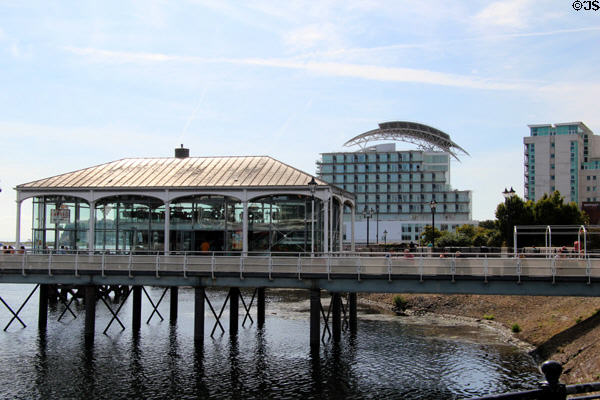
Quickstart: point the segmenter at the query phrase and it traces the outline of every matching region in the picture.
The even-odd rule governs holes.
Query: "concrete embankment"
[[[564,373],[562,379],[563,383],[576,383],[594,381],[600,381],[600,298],[565,297],[521,296],[446,295],[427,295],[401,294],[408,312],[412,314],[427,313],[464,318],[469,318],[482,324],[492,325],[504,330],[506,337],[528,343],[533,347],[532,354],[540,361],[552,359],[563,363]],[[376,303],[386,308],[394,308],[394,294],[363,294],[360,298],[372,303]]]

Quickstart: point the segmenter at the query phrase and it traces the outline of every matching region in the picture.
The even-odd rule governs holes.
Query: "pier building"
[[[172,158],[128,158],[23,184],[17,186],[17,215],[16,242],[20,243],[21,204],[26,199],[33,198],[33,217],[32,236],[34,249],[117,250],[146,252],[201,251],[268,251],[323,252],[335,251],[341,248],[340,226],[342,213],[345,207],[353,216],[354,196],[346,191],[267,156],[239,157],[189,157],[189,150],[181,147]]]
[[[435,225],[437,229],[453,231],[462,224],[473,224],[471,203],[472,195],[470,190],[459,190],[451,188],[451,159],[459,160],[459,155],[469,155],[466,151],[451,140],[449,135],[435,128],[419,123],[403,121],[379,123],[378,128],[356,136],[345,143],[345,147],[358,147],[357,151],[322,153],[317,165],[317,174],[322,180],[355,194],[358,219],[356,226],[356,240],[363,243],[417,242],[425,226],[432,223],[432,203],[435,208]],[[402,142],[414,145],[417,149],[397,150],[395,142]],[[346,232],[349,239],[350,224],[346,224]],[[348,213],[345,221],[350,221],[351,217]],[[373,144],[382,141],[387,143]]]

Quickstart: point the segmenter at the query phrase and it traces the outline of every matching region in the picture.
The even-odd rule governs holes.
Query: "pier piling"
[[[237,335],[238,331],[239,309],[239,299],[240,293],[239,288],[232,287],[229,291],[230,311],[230,323],[229,327],[230,335]]]
[[[39,306],[38,323],[38,327],[40,331],[45,331],[47,327],[48,307],[48,285],[42,283],[39,287]]]
[[[205,287],[195,287],[194,315],[194,341],[203,341],[204,335],[204,329],[205,307]]]
[[[173,285],[170,289],[170,323],[171,325],[175,325],[177,320],[178,314],[178,287]]]
[[[356,334],[357,332],[357,296],[356,292],[352,292],[350,293],[349,294],[349,325],[350,333],[352,334]]]
[[[342,306],[341,301],[341,297],[340,293],[336,292],[332,294],[332,299],[331,297],[332,305],[332,323],[333,339],[335,343],[339,343],[341,339],[341,310]]]
[[[320,288],[313,289],[310,289],[310,346],[312,350],[318,350],[320,345],[320,317],[321,319],[320,311],[321,307],[320,302]]]
[[[86,338],[89,339],[93,338],[95,330],[95,324],[96,302],[96,286],[92,285],[87,285],[89,286],[85,286],[85,320],[84,333]]]
[[[258,288],[257,291],[257,324],[259,329],[262,329],[264,325],[265,319],[265,288]]]
[[[135,332],[139,332],[141,328],[141,314],[142,286],[133,286],[133,303],[132,308],[133,306],[132,315],[132,330]]]

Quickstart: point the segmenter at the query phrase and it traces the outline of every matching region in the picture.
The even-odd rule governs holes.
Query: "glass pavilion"
[[[329,252],[342,250],[343,210],[349,210],[354,217],[354,198],[352,194],[269,157],[188,157],[186,153],[176,152],[175,158],[152,158],[124,159],[24,184],[17,186],[17,246],[20,242],[21,205],[24,200],[33,198],[33,249],[153,252],[211,251],[220,252]]]

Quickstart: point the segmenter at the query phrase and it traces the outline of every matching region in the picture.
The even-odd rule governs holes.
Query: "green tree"
[[[558,191],[556,191],[550,195],[544,194],[542,198],[537,201],[533,206],[533,213],[536,226],[537,225],[577,225],[586,224],[588,221],[587,215],[578,209],[576,203],[572,202],[565,204],[563,196],[562,197]]]
[[[585,212],[581,211],[574,202],[569,203],[565,203],[563,198],[557,190],[549,195],[546,194],[536,202],[529,201],[525,202],[520,197],[516,196],[507,199],[498,205],[496,211],[496,223],[498,236],[491,235],[487,245],[499,241],[501,243],[511,245],[513,240],[513,231],[515,225],[578,225],[587,224],[589,220]],[[519,245],[526,246],[543,244],[544,240],[542,236],[528,236],[519,239]],[[489,222],[485,224],[489,227]]]
[[[497,228],[497,222],[494,220],[483,220],[485,221],[480,221],[478,226],[485,229],[492,230],[496,230]]]
[[[500,236],[504,244],[512,244],[514,225],[530,225],[534,224],[534,216],[531,201],[525,202],[518,196],[516,195],[505,200],[505,202],[498,204],[495,215],[497,220],[497,225]]]
[[[423,232],[421,234],[421,238],[424,244],[432,244],[432,240],[435,236],[436,242],[436,246],[438,245],[437,240],[441,235],[441,232],[437,229],[432,230],[432,226],[427,224],[424,228]]]

